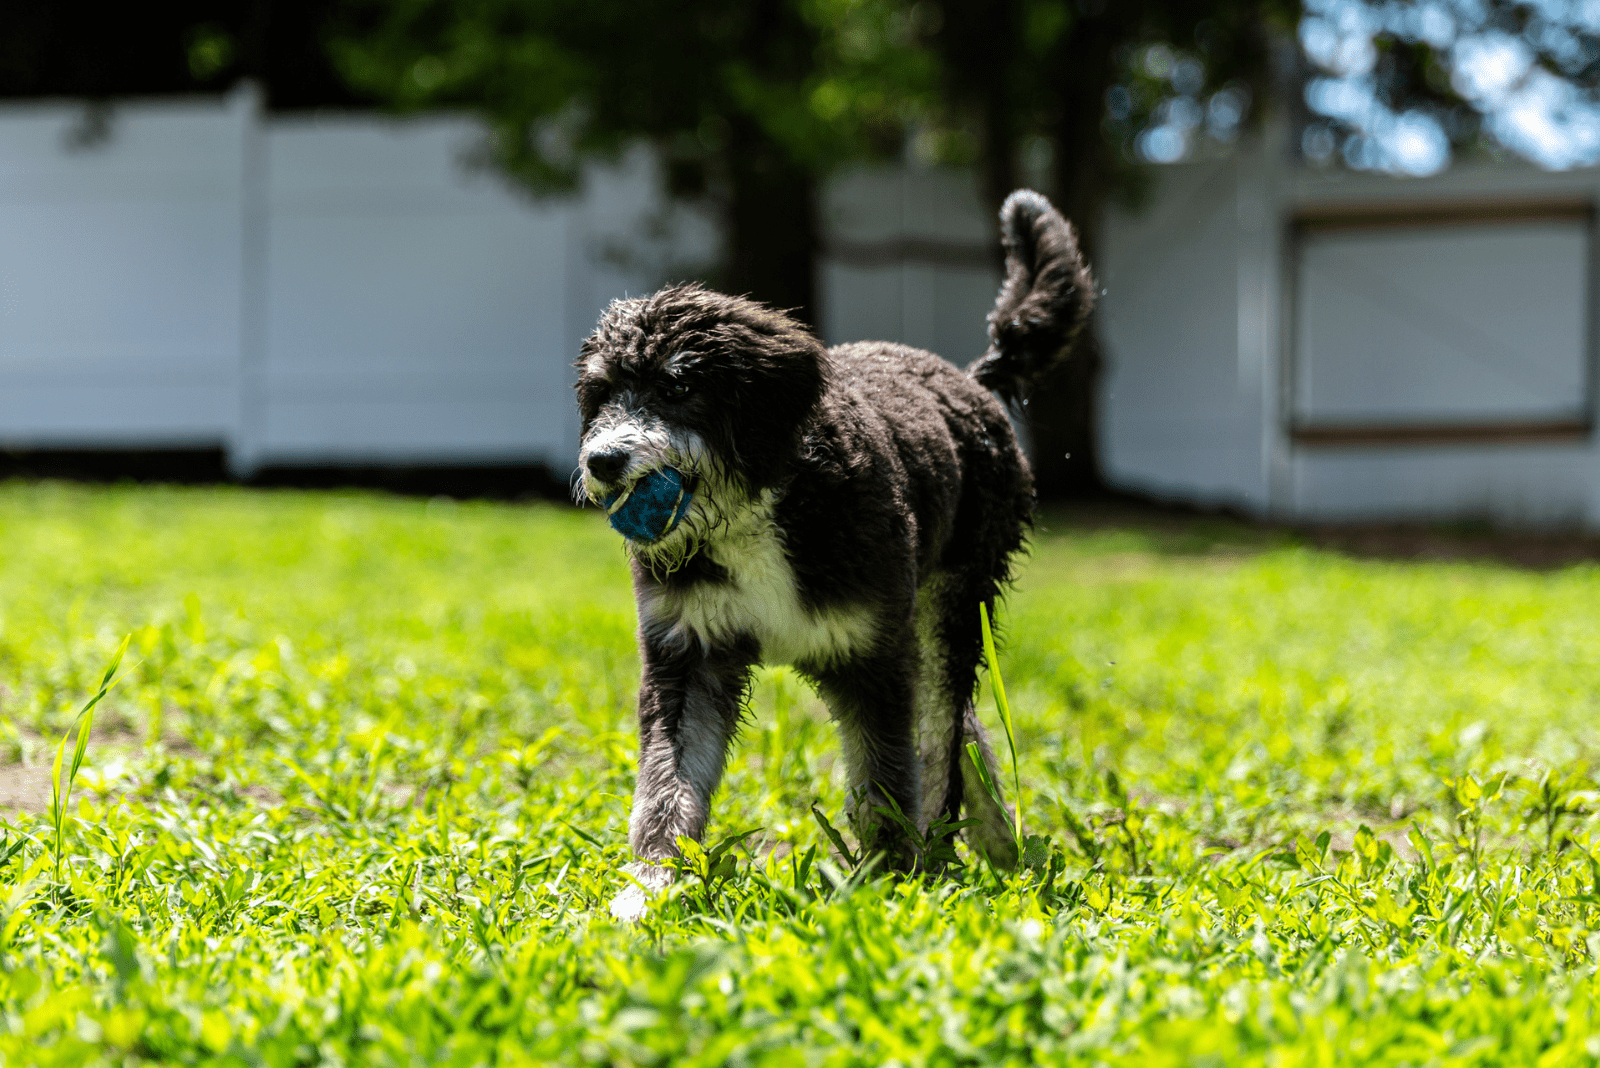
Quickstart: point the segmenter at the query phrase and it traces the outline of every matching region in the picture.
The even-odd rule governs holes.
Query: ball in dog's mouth
[[[660,540],[673,530],[687,513],[693,497],[685,477],[674,468],[666,467],[647,474],[619,492],[606,496],[603,501],[610,522],[614,529],[631,540],[649,543]]]

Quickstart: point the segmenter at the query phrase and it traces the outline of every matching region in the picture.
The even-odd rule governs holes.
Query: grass
[[[618,545],[598,516],[554,508],[406,501],[373,496],[5,484],[0,499],[0,787],[38,784],[130,632],[56,829],[43,799],[0,827],[0,1058],[6,1064],[1109,1064],[1575,1064],[1600,1055],[1593,977],[1600,889],[1594,819],[1600,702],[1600,570],[1586,564],[1541,574],[1485,564],[1402,564],[1344,558],[1280,536],[1214,524],[1080,528],[1050,520],[997,622],[1031,842],[1024,871],[1003,880],[976,863],[940,881],[876,879],[835,854],[809,808],[838,821],[846,800],[831,730],[811,693],[789,670],[764,670],[706,842],[673,892],[637,927],[611,922],[631,784],[632,608]],[[983,716],[1000,730],[987,684]]]

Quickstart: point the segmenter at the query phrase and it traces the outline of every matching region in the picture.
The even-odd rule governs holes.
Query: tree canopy
[[[241,77],[253,78],[266,92],[269,106],[278,109],[372,105],[371,100],[354,92],[334,67],[326,45],[336,0],[177,0],[144,6],[108,0],[52,0],[48,3],[0,0],[0,97],[73,97],[94,99],[223,91]]]
[[[816,181],[844,161],[895,155],[936,89],[934,57],[919,46],[918,9],[888,0],[671,0],[645,4],[616,0],[349,0],[333,52],[352,85],[402,108],[469,106],[484,114],[495,130],[497,154],[507,169],[541,191],[572,188],[586,159],[615,154],[632,141],[646,138],[661,151],[672,194],[714,199],[727,223],[730,249],[720,282],[809,316],[814,303],[810,276],[819,238],[815,203]]]

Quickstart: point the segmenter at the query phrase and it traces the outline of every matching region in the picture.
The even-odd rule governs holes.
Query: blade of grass
[[[819,827],[828,838],[840,857],[853,868],[859,865],[861,858],[850,851],[842,836],[814,802],[810,807],[813,816]]]
[[[966,752],[978,778],[981,787],[999,811],[1005,812],[1005,806],[1000,789],[994,779],[988,763],[984,758],[981,746],[976,741],[966,743]],[[982,853],[985,863],[993,874],[1000,877],[987,853]],[[1013,833],[1017,830],[1013,825]]]
[[[9,863],[11,859],[19,853],[30,839],[30,837],[19,833],[19,837],[0,854],[0,869]]]
[[[1014,831],[1019,850],[1023,840],[1023,802],[1011,714],[1006,697],[988,613],[986,605],[980,602],[980,616],[985,659],[990,680],[1009,748],[1014,778]]]
[[[79,711],[58,745],[51,772],[51,818],[54,834],[54,879],[59,888],[64,847],[64,833],[72,788],[86,753],[95,708],[107,694],[132,638],[131,633],[123,639],[106,669],[97,692]],[[78,730],[72,763],[64,781],[61,775],[66,743],[74,725]]]
[[[68,734],[64,734],[57,748],[51,769],[51,793],[50,812],[53,831],[54,876],[56,885],[60,883],[60,873],[63,844],[63,830],[64,808],[61,797],[61,772],[67,738],[70,734],[70,727]]]
[[[981,747],[976,741],[966,743],[966,751],[981,785],[990,798],[1003,809],[1004,807],[999,789],[992,776],[991,771],[987,763],[983,758]]]

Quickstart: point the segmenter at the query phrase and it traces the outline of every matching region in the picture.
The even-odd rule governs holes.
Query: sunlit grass
[[[979,864],[931,881],[874,879],[834,854],[810,809],[837,820],[846,801],[834,736],[814,696],[789,669],[762,671],[706,844],[674,891],[637,927],[610,921],[632,781],[633,610],[620,549],[599,516],[552,507],[424,502],[368,495],[17,485],[0,486],[0,796],[39,797],[0,837],[0,1053],[7,1062],[808,1064],[1591,1063],[1600,1049],[1591,985],[1600,879],[1592,838],[1600,690],[1600,569],[1531,573],[1487,565],[1383,563],[1314,552],[1287,537],[1214,523],[1086,528],[1049,518],[997,622],[1028,832],[1050,840],[1006,881]],[[51,760],[130,632],[120,676],[100,704],[57,840],[48,803]],[[982,715],[1001,732],[987,683]]]

